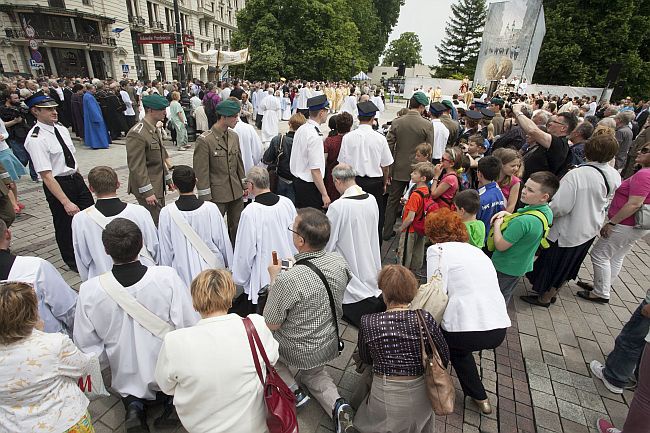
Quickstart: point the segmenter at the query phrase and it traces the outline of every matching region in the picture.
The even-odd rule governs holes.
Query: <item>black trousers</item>
[[[506,335],[506,328],[486,331],[462,332],[449,332],[442,330],[450,352],[450,357],[452,365],[456,372],[463,390],[464,394],[478,400],[483,400],[487,399],[487,395],[480,378],[472,352],[496,348],[502,343]]]
[[[384,224],[386,207],[383,195],[384,195],[383,177],[378,177],[356,176],[356,184],[361,187],[365,192],[373,196],[377,203],[379,211],[379,219],[378,224],[379,242],[381,246],[382,240],[382,233]]]
[[[400,201],[405,189],[409,183],[408,181],[401,181],[393,179],[388,188],[388,198],[386,206],[384,223],[383,228],[383,233],[386,238],[390,237],[393,232],[398,210],[400,205]]]
[[[316,186],[314,182],[308,182],[296,177],[293,182],[295,193],[295,204],[296,208],[301,208],[312,207],[322,211],[323,205],[321,194]]]
[[[381,295],[378,297],[373,297],[367,298],[355,303],[342,305],[343,313],[343,318],[352,325],[358,328],[360,327],[360,320],[363,315],[386,311],[386,306]]]
[[[155,400],[148,400],[131,395],[127,395],[126,397],[122,397],[121,400],[125,408],[128,409],[129,405],[137,401],[143,407],[152,403],[159,402],[170,404],[173,400],[173,397],[162,392],[163,391],[158,391],[156,394]]]
[[[49,190],[45,184],[43,185],[45,196],[52,214],[56,241],[63,259],[66,264],[71,267],[76,267],[72,238],[72,231],[71,226],[72,220],[72,216],[68,215],[63,206],[59,201]],[[61,188],[68,198],[82,210],[94,205],[94,201],[92,196],[85,183],[83,177],[78,173],[67,176],[56,176],[55,179],[59,184]]]
[[[262,125],[263,115],[258,113],[256,115],[255,126],[260,130],[262,129]]]

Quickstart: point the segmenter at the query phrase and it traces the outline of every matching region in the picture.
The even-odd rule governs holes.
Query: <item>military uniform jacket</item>
[[[242,180],[245,176],[237,133],[230,129],[224,133],[214,125],[210,130],[203,133],[197,138],[193,158],[193,166],[197,179],[197,190],[199,198],[203,200],[210,200],[216,203],[225,203],[239,199],[243,196]]]
[[[165,163],[168,154],[163,144],[162,138],[157,128],[144,118],[140,123],[136,124],[128,133],[126,139],[127,162],[129,171],[128,192],[140,198],[144,198],[154,195],[159,198],[164,198],[165,184],[171,184],[171,175],[167,170]]]
[[[393,121],[386,137],[390,149],[394,159],[394,163],[391,167],[390,174],[395,180],[402,181],[410,181],[411,166],[414,162],[415,148],[422,143],[427,143],[433,146],[434,136],[434,131],[432,122],[423,118],[417,111],[410,110],[407,114]]]

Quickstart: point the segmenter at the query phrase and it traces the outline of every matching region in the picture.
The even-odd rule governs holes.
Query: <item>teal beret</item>
[[[493,97],[490,102],[491,102],[491,104],[499,105],[502,107],[504,106],[505,102],[503,99],[497,97]]]
[[[429,105],[429,99],[424,93],[420,91],[416,91],[413,95],[413,97],[416,101],[422,105],[427,106]]]
[[[442,99],[441,103],[450,110],[454,109],[453,108],[453,105],[451,101],[447,99],[443,100]]]
[[[144,96],[142,99],[142,103],[144,108],[148,108],[156,110],[160,110],[164,109],[169,106],[169,101],[161,95],[157,94],[151,94],[153,95]]]
[[[227,99],[217,105],[216,110],[217,113],[223,116],[230,117],[237,115],[241,110],[240,103]]]

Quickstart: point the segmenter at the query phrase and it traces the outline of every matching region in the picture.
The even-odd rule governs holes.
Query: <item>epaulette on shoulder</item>
[[[142,130],[144,126],[145,125],[141,122],[133,126],[132,131],[136,133],[140,133]]]
[[[212,132],[213,131],[209,130],[204,132],[200,135],[201,138],[205,138],[209,136]]]
[[[31,137],[33,138],[37,138],[39,134],[40,130],[40,128],[39,126],[35,126],[32,131]]]

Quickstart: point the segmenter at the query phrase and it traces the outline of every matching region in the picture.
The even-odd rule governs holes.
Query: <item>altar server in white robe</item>
[[[180,195],[176,202],[168,204],[161,210],[158,229],[160,244],[160,265],[173,267],[185,283],[184,287],[189,288],[192,281],[201,271],[211,268],[231,268],[233,261],[233,251],[225,222],[216,204],[198,199],[194,193],[196,182],[196,176],[194,171],[191,167],[183,165],[177,165],[173,172],[172,180]],[[189,228],[195,235],[185,233]],[[184,231],[179,224],[185,226]]]
[[[375,119],[380,120],[381,116],[381,115],[385,110],[385,105],[383,100],[380,95],[380,90],[376,90],[374,95],[370,100],[377,108],[378,109],[375,115]]]
[[[244,294],[238,300],[237,305],[243,305],[242,299],[248,301],[248,313],[255,312],[255,307],[258,302],[258,292],[270,282],[269,274],[267,269],[272,260],[272,252],[276,251],[279,258],[291,258],[297,251],[293,243],[292,233],[289,229],[297,213],[293,204],[288,198],[274,194],[270,190],[268,171],[261,167],[254,167],[247,173],[246,182],[249,194],[254,196],[255,201],[247,206],[242,212],[236,238],[232,271],[235,284],[243,286]],[[239,312],[246,312],[243,306]]]
[[[16,256],[9,251],[12,238],[12,233],[7,227],[4,221],[0,219],[0,281],[17,281],[31,284],[37,296],[39,316],[44,323],[43,331],[49,333],[61,332],[72,336],[77,293],[65,281],[53,265],[47,261],[37,257],[23,256]]]
[[[299,89],[297,99],[297,111],[302,113],[306,118],[309,118],[308,107],[307,103],[308,99],[312,97],[312,94],[309,83],[303,83],[303,86]]]
[[[268,95],[264,100],[262,104],[264,108],[262,124],[262,142],[265,150],[267,148],[272,138],[279,134],[280,107],[279,99],[274,96],[272,88],[269,88]]]
[[[144,401],[155,399],[160,389],[154,377],[155,368],[165,331],[154,334],[146,328],[147,324],[161,321],[170,330],[192,326],[199,320],[199,316],[193,308],[190,293],[174,269],[164,266],[145,266],[137,259],[143,240],[139,227],[132,221],[122,218],[116,218],[107,225],[102,235],[103,245],[115,264],[110,271],[81,284],[75,315],[74,342],[85,353],[105,353],[111,368],[112,381],[111,386],[121,397],[126,410],[125,431],[148,431]],[[153,314],[153,318],[145,321],[141,316],[137,321],[118,304],[118,299],[123,305],[125,300],[137,303]],[[157,427],[172,424],[173,403],[171,397],[162,395],[165,405],[162,416],[153,424]]]
[[[252,125],[242,121],[238,121],[233,129],[237,133],[239,140],[240,151],[244,168],[244,173],[247,173],[253,166],[260,165],[264,150],[262,141],[258,133]]]
[[[343,297],[343,317],[354,326],[359,327],[361,315],[385,311],[386,307],[377,284],[377,277],[381,267],[381,259],[377,227],[379,212],[375,198],[361,189],[355,182],[356,172],[349,164],[339,164],[332,171],[334,185],[341,195],[340,199],[333,202],[326,212],[331,224],[330,238],[325,250],[341,254],[347,262],[352,275]]]
[[[158,234],[150,212],[142,206],[123,202],[117,197],[117,190],[120,185],[116,172],[109,166],[98,166],[91,169],[88,175],[89,190],[95,194],[97,200],[95,205],[75,214],[72,221],[73,243],[75,258],[81,281],[85,281],[111,269],[113,262],[104,250],[101,238],[104,227],[115,218],[126,218],[136,223],[143,233],[144,245],[140,258],[144,265],[149,266],[157,264],[159,247]]]
[[[346,96],[341,107],[340,112],[347,112],[351,114],[356,121],[358,115],[357,104],[357,98],[355,94],[355,91],[352,87],[350,90],[350,94]]]

